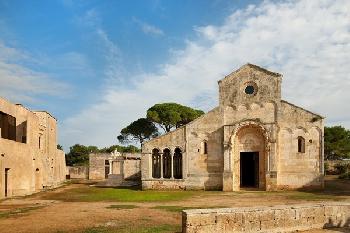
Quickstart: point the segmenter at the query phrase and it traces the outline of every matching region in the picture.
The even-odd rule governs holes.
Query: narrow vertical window
[[[161,178],[161,156],[158,149],[153,149],[152,152],[152,177],[155,178]]]
[[[207,142],[205,140],[203,143],[203,150],[204,154],[207,154],[208,153],[207,148],[208,150],[207,146]]]
[[[39,145],[39,149],[41,149],[41,136],[39,136],[39,140],[38,141]]]
[[[207,154],[207,142],[206,141],[202,141],[200,147],[200,153],[203,154]]]
[[[174,178],[177,179],[181,179],[183,178],[182,169],[182,153],[181,149],[177,148],[176,147],[174,154]]]
[[[303,137],[299,136],[298,139],[298,152],[301,153],[305,153],[305,139]]]

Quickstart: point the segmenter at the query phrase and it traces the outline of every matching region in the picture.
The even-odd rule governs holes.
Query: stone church
[[[323,148],[324,118],[318,115],[281,99],[281,89],[282,75],[251,64],[246,64],[219,81],[219,106],[213,109],[204,115],[182,127],[142,144],[141,172],[143,189],[193,189],[237,191],[243,188],[250,188],[262,190],[276,190],[306,188],[322,188],[324,169]]]

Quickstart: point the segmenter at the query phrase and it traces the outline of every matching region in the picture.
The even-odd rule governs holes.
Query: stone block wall
[[[104,180],[105,178],[105,160],[108,160],[110,156],[110,154],[104,154],[100,153],[102,154],[90,154],[89,157],[89,179],[92,180]]]
[[[173,179],[169,180],[142,180],[142,189],[145,190],[171,190],[185,190],[186,188],[186,186],[184,180],[180,180]]]
[[[70,166],[72,167],[67,167],[68,171],[69,169],[69,175],[70,179],[88,179],[89,175],[89,168],[86,166]]]
[[[141,160],[135,160],[127,159],[129,160],[124,160],[123,165],[123,171],[124,179],[131,180],[140,180],[141,178]]]
[[[65,173],[66,169],[64,152],[57,149],[57,120],[49,113],[45,111],[32,111],[28,109],[20,104],[14,104],[0,97],[0,198],[28,195],[43,190],[43,189],[56,187],[65,181]]]
[[[182,225],[184,233],[201,233],[218,232],[222,233],[229,232],[259,232],[263,233],[282,232],[292,232],[304,230],[337,227],[350,227],[350,202],[332,202],[320,204],[303,204],[290,206],[286,205],[266,207],[254,207],[211,209],[204,209],[184,210],[182,213]]]
[[[141,180],[141,154],[137,153],[121,153],[121,156],[114,157],[109,153],[99,153],[95,154],[89,154],[89,165],[88,178],[91,180],[105,180],[105,172],[106,166],[112,167],[110,171],[109,175],[120,175],[123,179],[130,180]],[[105,164],[107,160],[107,165]]]

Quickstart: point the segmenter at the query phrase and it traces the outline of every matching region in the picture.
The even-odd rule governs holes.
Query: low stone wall
[[[184,180],[180,179],[151,179],[147,180],[146,179],[142,180],[142,189],[145,190],[183,190],[185,189]]]
[[[350,202],[331,202],[333,203],[291,205],[293,206],[286,205],[267,207],[254,207],[211,209],[202,209],[184,210],[182,213],[182,225],[184,233],[201,233],[218,232],[222,233],[235,232],[258,232],[262,233],[281,232],[290,232],[303,230],[338,227],[350,227]]]
[[[72,167],[67,167],[68,171],[69,169],[69,178],[72,179],[88,179],[89,172],[89,168],[86,166],[70,166]]]

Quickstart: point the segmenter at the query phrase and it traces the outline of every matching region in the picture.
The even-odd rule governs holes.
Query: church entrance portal
[[[240,187],[249,187],[258,188],[259,186],[259,152],[241,152],[240,155]]]

